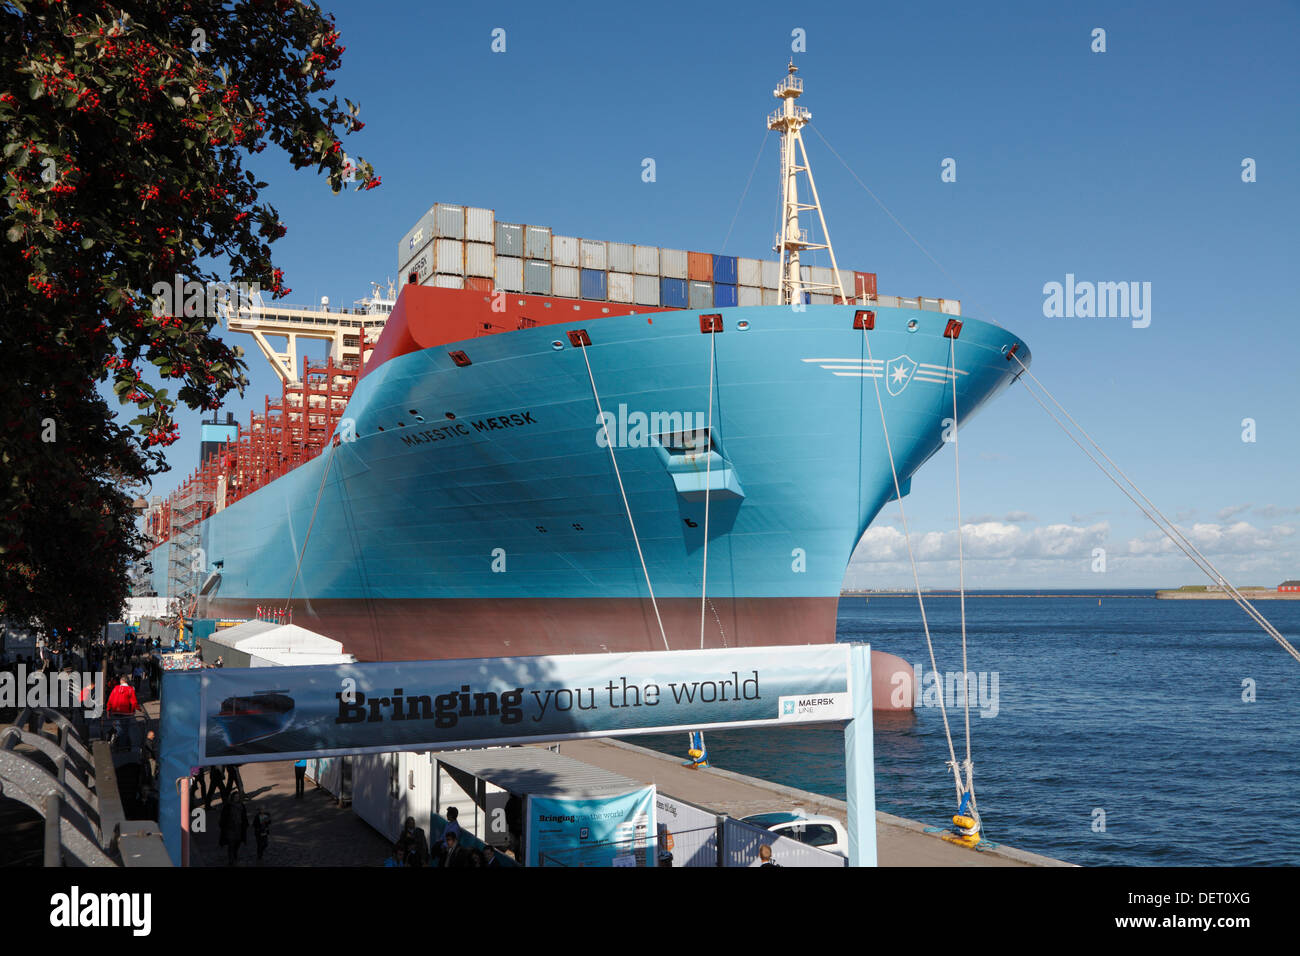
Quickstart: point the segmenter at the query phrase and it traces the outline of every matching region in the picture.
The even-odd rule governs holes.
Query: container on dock
[[[495,238],[497,255],[506,256],[521,258],[524,256],[524,226],[520,224],[514,224],[498,222],[496,226]]]
[[[495,272],[495,251],[492,243],[472,242],[466,242],[465,261],[465,272],[466,276],[493,277]]]
[[[762,260],[751,258],[738,258],[737,263],[737,281],[740,286],[762,287]]]
[[[608,268],[610,272],[631,273],[635,272],[635,246],[631,244],[610,242],[608,246]]]
[[[608,275],[608,300],[612,302],[629,303],[634,302],[634,276],[630,273],[616,272],[610,271]]]
[[[581,298],[592,300],[607,300],[607,273],[598,269],[582,268],[581,273]]]
[[[524,293],[547,295],[551,294],[551,265],[549,261],[528,259],[524,265]]]
[[[715,282],[713,285],[713,306],[718,308],[733,307],[738,304],[737,289],[736,285]]]
[[[689,280],[711,282],[713,279],[713,255],[705,253],[688,252],[687,256],[688,262],[688,276]]]
[[[607,242],[598,240],[581,239],[581,265],[582,269],[604,271],[608,269],[608,257]]]
[[[557,266],[572,267],[579,267],[581,260],[581,239],[572,237],[553,235],[551,244],[553,264]]]
[[[465,240],[465,210],[463,206],[443,203],[438,203],[434,208],[434,225],[436,237],[461,240]]]
[[[683,278],[669,277],[662,277],[660,281],[660,304],[665,307],[680,308],[687,308],[689,303],[687,284],[687,280]]]
[[[658,246],[648,246],[636,245],[635,250],[635,274],[646,276],[660,276],[660,252]]]
[[[467,241],[493,244],[495,239],[494,216],[494,210],[474,207],[465,207],[465,237]]]
[[[552,294],[559,297],[579,299],[580,284],[579,279],[579,268],[573,267],[556,265],[552,270]]]
[[[635,304],[656,306],[660,304],[660,279],[653,275],[635,275],[634,280],[634,300]]]
[[[735,286],[738,281],[738,273],[737,258],[732,256],[712,255],[712,271],[711,278],[713,282]]]
[[[552,246],[551,231],[549,227],[530,225],[525,227],[525,255],[528,259],[551,260]]]
[[[660,275],[665,278],[682,279],[688,279],[688,255],[686,251],[665,248],[660,250]]]
[[[697,280],[690,280],[688,294],[689,309],[701,309],[712,308],[714,304],[713,298],[714,290],[712,282]]]
[[[441,238],[434,241],[434,256],[435,272],[450,275],[463,275],[465,270],[464,253],[464,242],[454,239]]]
[[[523,292],[523,258],[498,255],[496,259],[496,287],[501,290],[513,292]]]

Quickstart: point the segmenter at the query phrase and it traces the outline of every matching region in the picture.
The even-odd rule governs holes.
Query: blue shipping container
[[[687,308],[688,304],[687,289],[687,280],[675,278],[662,278],[660,282],[660,304],[665,307],[682,308]]]
[[[580,294],[582,299],[606,300],[606,273],[600,270],[590,269],[582,269],[580,277]]]
[[[713,255],[713,282],[735,286],[738,282],[737,274],[737,257]],[[716,306],[724,303],[715,302]],[[732,302],[727,304],[736,304]]]
[[[725,307],[732,307],[738,305],[737,294],[737,286],[717,283],[715,283],[713,305],[720,308]]]

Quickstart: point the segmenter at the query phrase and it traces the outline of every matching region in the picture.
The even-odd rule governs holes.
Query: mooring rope
[[[911,569],[933,672],[938,673],[936,660],[913,550],[903,504],[903,497],[895,463],[879,386],[879,377],[873,374],[872,378],[882,425],[882,430],[892,475],[896,498],[898,502]],[[942,693],[939,693],[939,704],[950,757],[949,765],[953,770],[959,804],[963,793],[963,786]],[[868,368],[875,367],[868,332],[864,322],[863,336],[868,358]]]
[[[953,411],[952,433],[953,437],[956,497],[956,531],[959,559],[959,588],[962,658],[962,673],[965,728],[965,790],[970,794],[972,811],[976,808],[973,786],[973,767],[971,746],[970,695],[970,673],[968,667],[963,538],[961,503],[961,479],[959,449],[959,424],[957,404],[957,371],[955,361],[955,347],[956,335],[949,337],[950,347],[950,373],[952,381]]]
[[[587,353],[587,345],[580,343],[579,348],[583,355],[602,427],[620,491],[632,533],[663,642],[666,650],[670,650],[662,620],[635,525],[614,451],[614,445],[610,437],[607,424]]]
[[[1291,656],[1300,663],[1300,653],[1218,569],[1137,486],[1133,481],[1104,451],[1017,356],[1013,352],[1011,357],[1021,366],[1022,372],[1019,376],[1027,391],[1062,430],[1116,487],[1142,511],[1144,515],[1214,582],[1227,589],[1233,600],[1271,637]],[[1128,485],[1123,484],[1092,454],[1024,381],[1025,374],[1033,381],[1088,442]]]
[[[700,649],[705,647],[705,615],[707,596],[708,549],[709,537],[711,464],[712,458],[712,434],[715,354],[717,332],[710,332],[709,388],[708,395],[708,424],[706,454],[705,517],[704,524],[702,587],[700,621]]]

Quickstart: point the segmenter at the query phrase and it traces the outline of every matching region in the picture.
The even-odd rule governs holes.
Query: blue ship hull
[[[834,641],[836,604],[849,558],[864,531],[895,492],[876,397],[877,384],[904,494],[912,474],[943,446],[944,421],[953,415],[953,387],[961,422],[1012,381],[1020,366],[1004,354],[1012,346],[1027,365],[1030,351],[1019,338],[995,325],[964,319],[955,347],[957,382],[951,381],[947,314],[877,307],[870,362],[853,306],[722,308],[723,333],[703,334],[696,310],[608,317],[582,322],[592,342],[585,351],[570,344],[567,325],[539,326],[408,352],[366,371],[347,407],[356,435],[210,517],[201,528],[206,560],[221,576],[199,603],[200,617],[250,617],[258,605],[293,606],[293,622],[335,637],[361,659],[450,658],[664,649],[699,647],[705,528],[709,535],[704,645],[713,647]],[[715,346],[712,460],[682,455],[669,434],[709,419],[710,345]],[[642,566],[593,395],[594,379],[647,570]],[[165,593],[165,544],[153,559],[157,593]],[[458,367],[450,353],[464,351],[471,364]]]

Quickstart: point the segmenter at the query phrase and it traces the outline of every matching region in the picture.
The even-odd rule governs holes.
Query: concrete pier
[[[586,763],[655,785],[660,792],[736,818],[759,812],[800,807],[808,813],[823,814],[845,820],[848,807],[842,801],[717,768],[697,770],[681,765],[683,760],[616,740],[584,740],[562,742],[560,753]],[[1014,866],[1068,866],[1073,865],[1041,855],[1003,846],[979,852],[947,842],[937,834],[925,832],[925,824],[878,811],[877,816],[878,861],[881,866],[941,866],[945,867]]]

